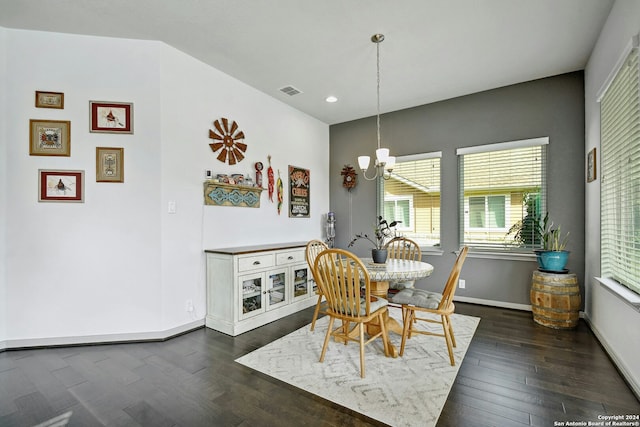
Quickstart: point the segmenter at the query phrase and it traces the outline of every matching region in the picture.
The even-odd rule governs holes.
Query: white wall
[[[640,334],[628,332],[629,325],[636,325],[640,323],[640,313],[601,285],[593,278],[600,275],[600,175],[597,180],[586,185],[585,204],[586,219],[585,292],[585,311],[594,331],[634,389],[636,394],[640,394],[640,365],[637,358],[640,353]],[[585,123],[586,127],[585,156],[594,146],[598,155],[598,166],[600,162],[600,110],[596,97],[632,36],[640,32],[640,2],[632,0],[617,0],[603,29],[585,71]]]
[[[6,217],[7,195],[6,186],[0,184],[0,350],[6,347],[6,312],[7,308],[6,299],[6,222]],[[6,31],[0,27],[0,95],[0,127],[0,182],[6,182],[6,163],[7,159],[6,150],[7,145],[6,120],[6,84]]]
[[[305,241],[322,236],[322,214],[329,210],[329,172],[328,126],[261,93],[212,68],[169,47],[164,48],[162,58],[162,202],[162,266],[164,321],[167,326],[181,321],[187,299],[194,300],[197,317],[205,314],[204,249],[277,242]],[[271,153],[273,171],[280,169],[285,191],[285,202],[279,216],[275,204],[268,201],[267,191],[262,192],[260,209],[216,206],[204,206],[202,182],[206,168],[218,173],[241,173],[255,178],[254,164],[260,160],[267,167],[267,157]],[[234,167],[220,162],[209,146],[208,130],[222,117],[235,121],[246,136],[247,151],[243,160]],[[287,168],[289,164],[310,169],[311,187],[311,217],[307,219],[289,219],[287,212]],[[176,201],[177,215],[166,214],[169,201]]]
[[[309,117],[162,43],[13,30],[2,30],[6,35],[6,95],[3,105],[8,126],[0,148],[6,151],[7,172],[0,191],[13,194],[1,227],[6,230],[6,338],[8,346],[78,341],[109,340],[200,324],[205,314],[204,247],[302,240],[320,236],[321,212],[328,210],[328,126]],[[288,163],[312,169],[312,219],[298,220],[276,215],[263,194],[262,209],[203,207],[202,184],[205,169],[245,174],[252,171],[252,162],[265,160],[268,151],[282,170]],[[45,203],[37,202],[37,172],[39,168],[85,170],[85,202],[81,204]],[[71,157],[29,156],[28,121],[33,118],[71,120]],[[209,147],[208,128],[220,116],[236,120],[247,135],[247,158],[236,166],[223,168]],[[88,131],[89,100],[134,102],[134,135],[93,134]],[[95,183],[95,150],[97,146],[124,147],[125,183]],[[65,92],[65,110],[34,108],[34,90]],[[177,201],[177,214],[167,214],[167,201]],[[194,301],[194,314],[185,310],[186,299]]]

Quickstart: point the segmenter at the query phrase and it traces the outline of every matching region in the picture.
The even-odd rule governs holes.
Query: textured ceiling
[[[0,0],[0,27],[162,41],[328,124],[338,123],[376,114],[376,48],[369,38],[375,33],[383,33],[387,39],[380,45],[381,65],[381,112],[388,112],[503,86],[583,69],[614,0],[210,0],[110,0],[106,2],[86,0]],[[290,85],[303,92],[294,96],[285,95],[278,89]],[[338,102],[331,104],[324,102],[328,95],[337,96]]]

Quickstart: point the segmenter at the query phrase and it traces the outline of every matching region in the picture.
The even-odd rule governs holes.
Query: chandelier
[[[358,156],[358,163],[363,175],[366,180],[373,180],[379,176],[388,180],[391,176],[391,172],[395,164],[396,158],[389,155],[389,148],[381,148],[380,143],[381,138],[380,135],[380,52],[379,50],[380,44],[384,39],[384,34],[375,34],[371,37],[371,41],[376,44],[377,88],[377,140],[376,159],[374,164],[375,174],[373,177],[367,177],[366,172],[370,163],[370,156]],[[385,169],[389,173],[385,174]]]

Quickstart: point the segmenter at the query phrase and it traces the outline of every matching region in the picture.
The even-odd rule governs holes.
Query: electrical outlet
[[[193,301],[189,299],[189,300],[186,301],[186,311],[189,312],[194,312]]]
[[[464,289],[466,285],[465,280],[463,279],[459,279],[459,287],[460,289]]]

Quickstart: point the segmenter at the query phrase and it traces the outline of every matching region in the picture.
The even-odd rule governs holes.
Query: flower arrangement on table
[[[374,245],[374,249],[380,250],[384,249],[387,242],[397,236],[395,226],[403,221],[393,221],[389,224],[382,216],[378,216],[376,224],[374,226],[374,232],[372,237],[365,233],[356,234],[347,247],[352,247],[358,239],[366,239]]]

